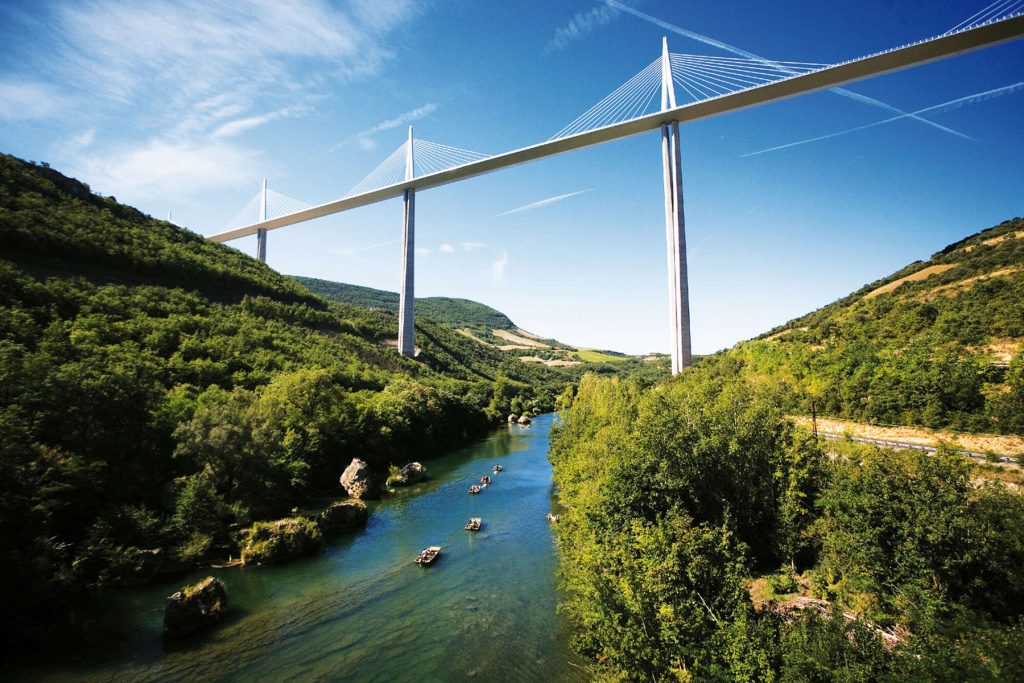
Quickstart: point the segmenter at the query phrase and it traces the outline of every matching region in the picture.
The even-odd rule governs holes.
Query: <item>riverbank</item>
[[[547,459],[551,415],[539,416],[529,428],[503,426],[473,446],[430,461],[430,479],[372,503],[368,527],[330,542],[322,556],[278,567],[249,567],[197,572],[176,580],[117,592],[110,597],[109,635],[76,660],[58,650],[63,662],[18,673],[16,680],[40,681],[321,679],[362,681],[475,679],[486,681],[581,680],[583,663],[569,651],[566,626],[557,614],[556,561],[551,530],[545,516],[552,506],[551,469]],[[211,632],[179,644],[166,643],[159,635],[163,599],[181,584],[210,573],[227,582],[231,609],[224,622]],[[427,545],[442,545],[445,551],[434,566],[420,569],[411,560]],[[489,473],[493,482],[478,496],[467,496],[468,485]],[[475,534],[462,529],[469,517],[483,517],[483,529]],[[505,468],[499,475],[489,471],[499,461]]]

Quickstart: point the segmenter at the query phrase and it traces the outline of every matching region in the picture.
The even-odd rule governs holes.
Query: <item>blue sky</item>
[[[716,56],[733,55],[604,2],[502,2],[374,0],[359,2],[6,2],[0,4],[0,151],[49,164],[155,216],[209,235],[224,230],[268,178],[271,189],[312,205],[343,196],[401,143],[411,122],[418,138],[484,153],[496,153],[545,140],[655,59],[666,34],[672,52]],[[921,115],[945,129],[907,118],[872,126],[894,115],[876,106],[826,91],[683,126],[683,156],[694,349],[711,353],[818,307],[964,236],[1024,213],[1024,86],[1024,40],[847,86],[849,90],[909,112],[957,101]],[[652,133],[420,193],[417,197],[417,295],[467,296],[499,308],[525,329],[580,345],[638,353],[668,349],[667,298],[659,137]],[[722,2],[635,0],[627,4],[643,15],[771,59],[833,63],[943,33],[985,7],[987,2]],[[397,290],[402,203],[395,200],[269,234],[268,264],[280,271]],[[862,130],[770,151],[764,150],[864,126]],[[232,244],[254,254],[255,237]]]

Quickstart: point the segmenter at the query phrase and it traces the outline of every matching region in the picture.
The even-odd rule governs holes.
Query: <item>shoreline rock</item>
[[[341,475],[339,481],[350,497],[360,499],[375,498],[379,496],[379,488],[378,483],[369,465],[361,459],[354,458]]]
[[[355,499],[335,502],[318,515],[318,522],[323,533],[335,533],[347,531],[365,526],[368,518],[368,510],[364,503]]]
[[[305,555],[313,554],[321,549],[323,541],[321,530],[317,523],[304,517],[295,517],[266,522],[257,522],[243,534],[241,558],[244,564],[264,564],[286,562]]]
[[[226,587],[219,579],[209,576],[200,582],[183,588],[167,598],[164,611],[164,634],[170,637],[179,637],[207,628],[219,621],[228,606]]]
[[[387,483],[388,486],[406,486],[423,481],[426,477],[426,470],[425,466],[418,462],[409,462],[400,469],[398,473],[388,478]]]

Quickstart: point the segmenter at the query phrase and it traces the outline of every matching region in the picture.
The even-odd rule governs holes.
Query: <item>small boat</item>
[[[478,485],[473,485],[468,489],[468,493],[473,494],[477,494],[481,491],[481,487]]]
[[[480,478],[481,484],[485,486],[489,484],[491,480],[489,476],[484,476]]]
[[[554,523],[558,521],[558,516],[555,515],[549,512],[546,516],[548,521]]]
[[[503,471],[503,469],[502,465],[498,464],[496,464],[492,469],[493,472],[496,473]]]
[[[430,565],[437,557],[441,551],[441,546],[430,546],[422,551],[413,562],[422,565]]]
[[[471,518],[467,524],[465,525],[465,529],[469,531],[479,531],[481,527],[482,519],[480,518]]]

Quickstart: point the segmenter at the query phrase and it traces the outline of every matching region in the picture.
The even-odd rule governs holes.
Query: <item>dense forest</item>
[[[820,413],[861,421],[1012,434],[1024,433],[1024,256],[1024,219],[1016,218],[949,245],[924,262],[915,263],[832,304],[719,354],[739,373],[752,379],[771,377],[784,380],[795,390],[792,409],[809,412],[812,401]]]
[[[87,186],[46,167],[0,155],[0,528],[0,564],[5,574],[0,610],[1,637],[9,645],[35,637],[43,627],[61,629],[94,587],[143,580],[162,568],[187,567],[234,549],[235,529],[280,515],[317,492],[337,490],[338,475],[354,456],[381,468],[424,457],[465,442],[514,410],[547,410],[571,378],[545,366],[528,364],[427,320],[417,325],[418,359],[405,359],[387,344],[396,337],[396,319],[390,313],[326,301],[252,258],[91,192]]]
[[[607,679],[631,680],[871,681],[1024,680],[1024,476],[1017,470],[986,470],[950,452],[891,451],[849,442],[821,442],[795,427],[785,414],[812,410],[858,420],[1024,434],[1024,221],[1017,219],[978,233],[810,315],[699,361],[679,377],[649,385],[634,380],[588,377],[560,398],[561,426],[554,431],[551,454],[563,512],[557,533],[566,611],[574,624],[576,645]]]
[[[431,319],[435,322],[457,328],[463,328],[486,333],[494,329],[514,330],[516,326],[505,314],[481,303],[467,299],[444,297],[417,297],[415,303],[417,316]],[[398,314],[399,297],[397,293],[360,286],[300,276],[291,276],[310,291],[327,299]]]
[[[810,434],[797,431],[783,414],[791,385],[739,376],[733,364],[711,360],[670,381],[646,388],[631,380],[585,378],[576,395],[562,397],[562,425],[554,432],[551,458],[563,511],[557,529],[566,611],[573,623],[576,647],[593,661],[602,678],[620,680],[735,681],[1024,681],[1024,493],[987,478],[957,454],[885,451],[848,442],[824,448]]]

